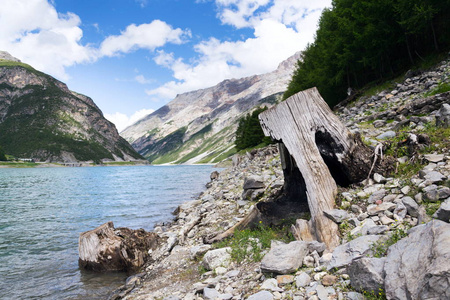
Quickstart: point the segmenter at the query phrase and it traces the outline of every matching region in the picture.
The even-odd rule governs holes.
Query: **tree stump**
[[[368,176],[373,160],[374,153],[370,148],[363,144],[359,135],[353,135],[332,111],[320,95],[316,87],[298,93],[259,115],[261,125],[266,136],[268,136],[282,144],[280,150],[285,181],[284,190],[284,201],[307,201],[311,215],[311,219],[308,223],[309,231],[303,222],[299,232],[304,232],[307,239],[313,236],[319,241],[324,242],[330,250],[339,245],[339,237],[338,226],[324,215],[322,211],[334,209],[337,190],[337,184],[344,186],[364,180]],[[374,172],[384,174],[392,167],[386,159],[374,167]]]
[[[108,222],[92,230],[80,234],[79,241],[79,264],[82,268],[95,271],[134,271],[143,266],[149,256],[148,251],[157,249],[159,241],[159,236],[152,232],[147,232],[142,229],[134,230],[127,228],[114,228],[113,222]]]

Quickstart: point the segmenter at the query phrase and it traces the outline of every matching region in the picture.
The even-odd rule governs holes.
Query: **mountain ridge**
[[[139,160],[143,158],[118,134],[115,125],[105,119],[101,111],[92,99],[86,96],[69,90],[66,84],[21,62],[6,52],[0,52],[0,144],[8,154],[18,157],[29,157],[39,161],[60,162],[92,161],[96,162],[109,161],[122,161]]]
[[[137,151],[153,163],[199,163],[207,163],[216,162],[220,156],[231,149],[233,145],[234,134],[239,119],[253,109],[262,105],[270,106],[282,97],[280,93],[284,92],[290,80],[300,53],[296,54],[279,64],[278,68],[272,72],[235,79],[227,79],[214,86],[177,95],[172,101],[123,130],[121,134]],[[193,139],[199,132],[203,136]],[[185,145],[188,141],[192,145]],[[214,136],[216,138],[207,141]],[[216,145],[210,145],[215,141]]]

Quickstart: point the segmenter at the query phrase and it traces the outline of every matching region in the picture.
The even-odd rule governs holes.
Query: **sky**
[[[274,71],[280,62],[302,49],[313,40],[319,18],[323,9],[331,6],[331,0],[1,0],[0,11],[0,50],[7,51],[24,62],[66,83],[71,90],[90,96],[103,112],[106,118],[113,122],[120,131],[175,98],[177,94],[213,86],[226,79],[237,78]]]

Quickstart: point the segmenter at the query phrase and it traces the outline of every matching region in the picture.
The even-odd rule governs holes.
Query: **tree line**
[[[265,137],[264,133],[259,122],[258,115],[263,111],[267,110],[267,107],[257,109],[251,113],[249,113],[244,117],[240,119],[236,132],[235,147],[237,150],[241,150],[254,147],[262,144],[267,145],[272,142],[270,137]]]
[[[421,61],[428,55],[449,50],[450,42],[450,0],[332,0],[332,7],[324,10],[320,19],[314,42],[308,45],[302,54],[287,90],[284,95],[284,99],[302,90],[316,86],[328,104],[332,106],[345,99],[348,88],[358,89],[371,82],[381,82],[402,72]]]

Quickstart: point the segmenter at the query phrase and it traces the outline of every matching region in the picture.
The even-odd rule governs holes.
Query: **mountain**
[[[213,87],[181,94],[164,106],[125,129],[121,134],[136,150],[154,164],[166,163],[209,163],[216,162],[234,153],[234,135],[239,119],[256,107],[265,105],[270,106],[279,101],[290,80],[300,54],[298,53],[281,63],[275,71],[269,73],[238,79],[225,80]]]
[[[6,52],[0,51],[0,145],[7,154],[22,158],[33,158],[40,161],[61,162],[90,161],[98,162],[103,161],[123,161],[143,159],[118,133],[114,125],[105,119],[101,111],[89,97],[70,91],[65,84],[50,76],[36,70],[30,66],[21,62]]]

